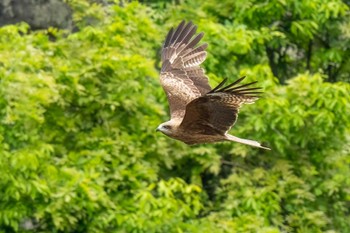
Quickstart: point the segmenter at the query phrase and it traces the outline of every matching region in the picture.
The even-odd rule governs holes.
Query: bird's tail
[[[251,140],[246,139],[242,139],[229,134],[226,134],[226,138],[228,141],[232,141],[237,142],[248,145],[255,147],[262,148],[262,149],[271,150],[270,148],[262,146],[259,142]]]

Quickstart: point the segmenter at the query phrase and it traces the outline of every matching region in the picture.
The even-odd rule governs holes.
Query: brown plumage
[[[189,144],[208,143],[222,141],[234,141],[260,148],[269,149],[260,145],[258,142],[246,139],[242,139],[234,136],[227,133],[237,120],[239,109],[242,104],[251,104],[260,97],[259,87],[250,87],[254,82],[242,85],[239,84],[245,77],[240,78],[233,83],[223,87],[227,79],[225,79],[215,88],[211,89],[203,69],[199,66],[206,58],[206,54],[207,43],[197,46],[204,34],[202,33],[195,35],[197,27],[190,22],[186,24],[183,20],[175,30],[173,28],[169,31],[162,49],[162,65],[160,77],[160,81],[167,96],[170,108],[171,120],[161,124],[157,129],[168,136]]]

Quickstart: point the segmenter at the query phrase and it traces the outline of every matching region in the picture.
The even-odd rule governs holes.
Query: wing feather
[[[222,87],[227,79],[225,79],[216,87],[210,92],[205,95],[193,100],[187,105],[185,115],[180,125],[184,129],[193,131],[198,133],[205,134],[219,133],[224,134],[234,125],[237,119],[239,110],[242,104],[249,104],[254,103],[254,101],[258,99],[261,92],[254,91],[260,89],[259,87],[251,88],[244,88],[257,82],[254,82],[238,86],[234,86],[241,82],[244,78],[244,77],[225,87]],[[212,129],[208,131],[208,127]],[[207,132],[203,132],[204,129]]]
[[[164,43],[164,46],[165,48],[168,47],[173,34],[174,29],[172,28],[171,28],[166,37],[166,39]]]
[[[162,50],[161,59],[162,57],[162,65],[160,77],[161,83],[166,94],[167,95],[170,108],[171,118],[183,118],[187,104],[193,100],[209,92],[211,89],[208,82],[208,79],[200,65],[206,58],[207,54],[206,52],[207,44],[197,45],[203,37],[204,33],[196,34],[197,27],[191,22],[182,21],[176,29],[171,28],[166,37]]]
[[[188,52],[188,54],[185,54],[189,56],[190,55],[204,51],[205,51],[208,46],[208,45],[209,44],[205,43],[201,45],[191,51]]]
[[[176,43],[179,41],[177,40],[179,36],[183,30],[184,27],[186,22],[185,21],[184,19],[178,26],[177,29],[176,28],[174,35],[173,33],[173,38],[170,40],[173,41]]]

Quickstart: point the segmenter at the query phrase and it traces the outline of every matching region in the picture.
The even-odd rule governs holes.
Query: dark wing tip
[[[198,34],[193,38],[191,38],[195,35],[197,28],[198,27],[191,22],[193,21],[189,21],[187,24],[185,20],[182,20],[180,24],[175,28],[171,28],[166,37],[166,39],[163,45],[163,49],[167,47],[172,46],[178,47],[183,43],[187,44],[186,48],[193,48],[202,38],[204,34],[203,32]]]
[[[227,78],[224,78],[223,81],[220,82],[215,88],[211,90],[208,94],[210,93],[214,93],[215,92],[219,90],[217,89],[220,89],[224,84],[227,80]]]
[[[221,88],[227,80],[227,78],[226,78],[217,86],[212,90],[208,93],[220,92],[224,92],[233,94],[238,95],[255,95],[253,96],[248,96],[251,97],[259,97],[258,95],[264,92],[256,91],[254,90],[258,90],[262,89],[261,87],[245,88],[252,85],[258,82],[258,81],[251,82],[243,85],[235,86],[236,85],[246,78],[246,76],[243,76],[234,82],[230,84],[225,87]]]
[[[176,28],[175,31],[173,27],[172,26],[168,33],[166,37],[166,39],[164,43],[163,48],[165,48],[169,46],[171,42],[175,37],[175,40],[178,35],[182,30],[186,22],[185,20],[182,20]]]
[[[208,47],[208,43],[203,43],[201,46],[203,50],[206,50]]]
[[[178,27],[183,26],[186,22],[186,20],[182,20],[178,26]]]
[[[234,82],[227,86],[221,89],[220,91],[224,91],[227,90],[233,86],[239,83],[245,79],[247,77],[245,76],[244,76],[240,78]]]
[[[163,48],[164,48],[168,47],[170,42],[173,35],[174,29],[172,26],[168,33],[166,37],[166,39],[164,43]]]

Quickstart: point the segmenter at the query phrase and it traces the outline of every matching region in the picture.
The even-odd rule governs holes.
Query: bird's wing
[[[185,115],[180,125],[184,130],[191,131],[202,134],[224,134],[233,126],[237,119],[240,106],[243,104],[249,104],[254,103],[254,101],[258,99],[261,92],[257,91],[260,87],[248,87],[257,82],[253,82],[242,85],[237,85],[246,77],[242,77],[233,83],[225,87],[222,87],[227,79],[223,80],[220,84],[207,94],[192,101],[187,105]]]
[[[183,20],[175,30],[172,28],[167,35],[166,39],[163,46],[161,55],[162,63],[160,78],[161,83],[166,93],[170,107],[171,118],[183,118],[186,106],[189,102],[209,92],[211,89],[208,83],[208,78],[205,76],[204,71],[199,65],[206,59],[206,52],[207,44],[197,45],[204,35],[203,32],[195,36],[197,27],[191,22],[186,24]]]

